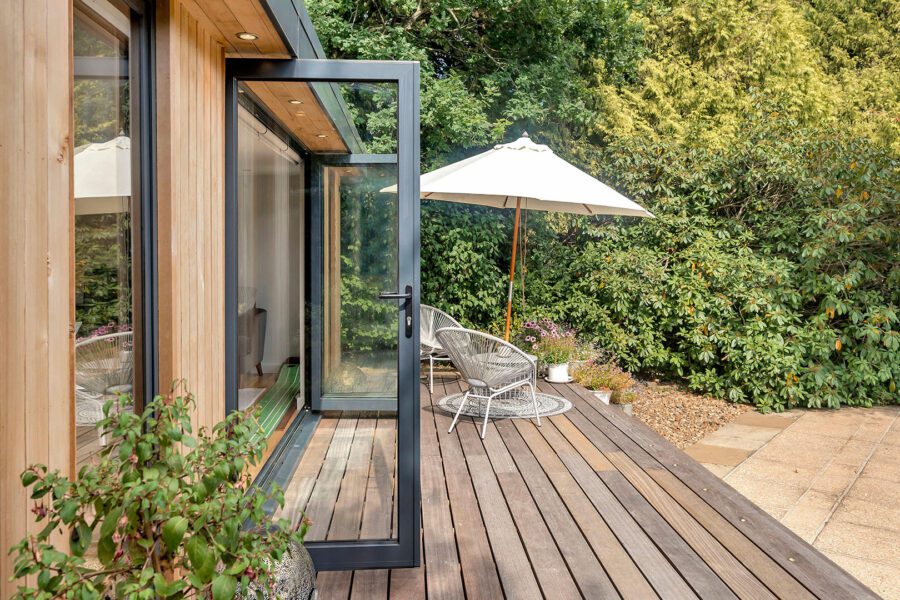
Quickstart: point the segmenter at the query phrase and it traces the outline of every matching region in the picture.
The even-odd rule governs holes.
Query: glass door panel
[[[324,247],[324,277],[323,396],[332,398],[349,397],[391,398],[394,405],[381,403],[381,408],[395,408],[398,370],[397,304],[378,297],[383,290],[399,290],[398,267],[398,201],[396,193],[380,191],[397,184],[396,164],[352,165],[323,165]]]
[[[261,248],[270,240],[297,256],[296,241],[304,247],[302,268],[282,270],[266,288],[276,295],[266,299],[267,306],[277,306],[281,296],[298,287],[303,291],[304,318],[284,323],[292,330],[283,335],[293,340],[299,322],[305,347],[298,364],[285,360],[279,368],[298,370],[304,382],[296,413],[282,421],[280,432],[270,440],[269,457],[256,482],[261,485],[278,484],[285,492],[285,505],[274,513],[295,523],[305,518],[309,523],[306,542],[319,570],[411,566],[419,561],[418,409],[418,64],[309,60],[274,61],[228,60],[227,123],[234,129],[239,106],[250,105],[253,111],[264,113],[264,128],[238,130],[236,134],[267,137],[276,128],[302,149],[306,186],[297,206],[304,206],[303,229],[276,240],[276,232],[284,229],[279,218],[256,233]],[[256,261],[243,260],[239,243],[236,256],[229,259],[240,275],[240,281],[226,268],[228,314],[239,314],[247,307],[245,282],[253,281],[259,308],[262,273],[274,272],[268,262],[274,254],[259,253]],[[241,362],[243,331],[240,318],[232,318],[226,372],[229,399],[234,409],[242,372],[255,381],[253,360]],[[226,153],[227,184],[240,190],[240,156],[227,150],[235,146],[233,131],[229,132]],[[233,237],[242,238],[246,210],[226,207]],[[264,344],[283,333],[271,317]],[[252,203],[269,202],[265,190]],[[263,362],[263,375],[276,370]],[[238,195],[226,187],[227,201]],[[290,279],[303,276],[300,287]]]

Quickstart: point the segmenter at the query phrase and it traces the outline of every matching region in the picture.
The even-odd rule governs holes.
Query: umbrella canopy
[[[76,149],[74,160],[74,195],[76,199],[76,214],[92,214],[124,212],[128,210],[128,199],[131,195],[131,163],[130,140],[128,136],[120,136],[106,142],[87,144]]]
[[[514,208],[518,201],[524,209],[549,211],[588,215],[612,215],[652,217],[651,213],[611,188],[555,155],[548,146],[534,143],[526,132],[521,138],[513,142],[496,146],[490,150],[423,175],[420,181],[421,198],[504,208]]]
[[[513,142],[496,146],[490,150],[423,175],[420,181],[420,192],[423,199],[438,200],[495,207],[516,209],[513,236],[509,281],[505,337],[509,340],[512,310],[512,299],[521,208],[586,215],[614,215],[644,217],[654,217],[649,211],[554,154],[548,146],[534,143],[525,132],[522,137]]]

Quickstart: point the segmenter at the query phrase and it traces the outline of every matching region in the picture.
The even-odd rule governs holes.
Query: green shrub
[[[773,411],[795,406],[817,407],[897,402],[896,382],[900,376],[900,337],[897,308],[900,303],[900,184],[896,175],[900,164],[889,151],[830,129],[808,131],[773,116],[770,121],[748,120],[739,143],[724,151],[633,141],[604,149],[578,147],[574,159],[654,212],[657,219],[607,219],[531,213],[528,230],[527,312],[575,324],[584,340],[612,351],[627,369],[682,377],[695,390]],[[502,273],[504,243],[498,242],[461,264],[445,257],[438,269],[423,260],[425,301],[442,299],[441,281],[456,280],[454,297],[464,297],[470,264],[491,263],[500,286],[495,310],[464,313],[471,324],[487,329],[502,313]],[[475,298],[483,293],[477,277],[468,291]],[[441,223],[450,223],[451,208],[446,208]],[[460,312],[450,301],[450,313]]]
[[[13,547],[15,558],[14,577],[35,576],[37,587],[20,586],[16,598],[134,598],[207,597],[230,600],[237,591],[254,581],[263,588],[270,579],[271,559],[279,559],[293,539],[301,543],[306,524],[294,532],[287,521],[271,522],[263,507],[270,498],[283,506],[283,496],[277,489],[270,495],[253,486],[246,468],[261,459],[264,443],[253,420],[236,411],[208,432],[201,429],[196,438],[191,436],[190,414],[195,404],[194,397],[169,395],[152,400],[140,416],[127,411],[110,414],[111,400],[104,408],[105,419],[98,424],[115,440],[100,453],[99,464],[84,466],[74,482],[38,464],[21,473],[22,484],[31,488],[32,510],[43,529]],[[50,538],[57,530],[68,537],[68,549],[55,548]],[[88,562],[84,556],[96,543],[96,561]]]

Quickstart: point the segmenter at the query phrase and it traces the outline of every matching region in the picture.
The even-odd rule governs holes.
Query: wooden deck
[[[541,428],[526,420],[499,420],[491,423],[482,442],[471,419],[463,420],[452,434],[447,433],[451,417],[432,407],[432,396],[422,387],[421,449],[423,565],[412,569],[319,573],[319,599],[529,598],[715,598],[763,599],[768,598],[878,598],[867,588],[647,427],[613,407],[604,406],[582,387],[540,384],[543,391],[568,398],[575,405],[568,413],[542,420]],[[461,390],[457,380],[436,378],[434,399]]]

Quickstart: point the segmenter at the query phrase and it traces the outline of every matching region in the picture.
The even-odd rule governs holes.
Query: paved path
[[[781,414],[763,415],[749,412],[685,451],[744,495],[888,600],[900,600],[900,406],[871,408],[845,408],[838,411],[825,410],[791,411]]]

